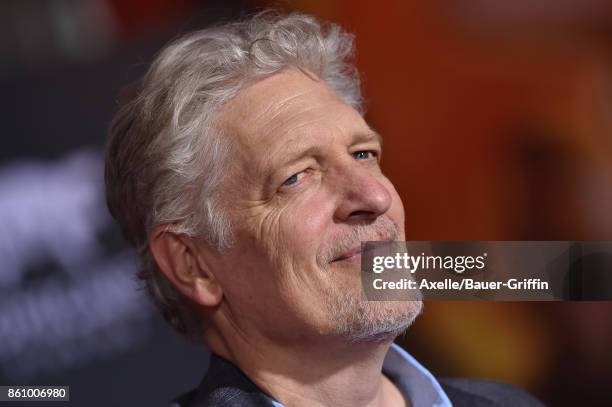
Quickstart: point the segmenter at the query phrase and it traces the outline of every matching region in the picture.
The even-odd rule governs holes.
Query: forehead
[[[303,143],[322,141],[334,134],[362,133],[369,129],[362,117],[351,107],[344,103],[321,79],[295,69],[289,69],[259,81],[243,90],[222,109],[219,116],[221,125],[244,152],[268,151],[283,147],[294,140]]]

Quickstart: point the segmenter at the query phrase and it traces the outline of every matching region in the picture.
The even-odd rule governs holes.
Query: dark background
[[[206,369],[207,353],[178,337],[159,317],[133,279],[136,262],[104,209],[101,152],[108,126],[123,87],[139,77],[162,45],[183,32],[235,18],[265,6],[304,11],[339,23],[357,35],[357,63],[362,72],[368,110],[367,119],[385,138],[384,168],[405,202],[408,240],[612,240],[612,7],[609,2],[592,0],[500,1],[287,1],[279,3],[261,1],[61,0],[53,1],[3,1],[0,6],[0,259],[0,384],[54,384],[71,386],[72,405],[87,406],[161,405],[197,384]],[[528,389],[550,405],[610,405],[612,398],[612,303],[476,303],[432,302],[400,343],[437,375],[501,379]]]

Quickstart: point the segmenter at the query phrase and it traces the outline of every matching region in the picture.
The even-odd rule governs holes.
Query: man
[[[209,370],[199,388],[176,400],[179,406],[402,406],[499,405],[537,405],[529,396],[501,384],[457,381],[441,384],[405,351],[391,343],[420,314],[422,303],[414,301],[367,302],[361,300],[360,269],[360,241],[404,239],[404,214],[401,200],[390,181],[380,172],[381,138],[363,119],[358,76],[351,62],[352,37],[334,25],[323,26],[310,16],[263,13],[242,21],[189,34],[163,49],[143,79],[136,97],[120,109],[111,128],[106,160],[107,201],[111,212],[143,259],[142,279],[167,320],[181,333],[206,343],[212,354]]]

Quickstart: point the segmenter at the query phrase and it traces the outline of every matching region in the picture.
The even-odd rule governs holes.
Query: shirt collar
[[[439,383],[432,374],[411,355],[397,344],[393,343],[386,355],[383,364],[383,373],[393,381],[402,393],[405,398],[414,406],[452,407],[452,404]]]
[[[452,407],[452,404],[439,383],[432,374],[411,355],[397,344],[392,343],[385,357],[383,364],[383,373],[393,381],[402,393],[405,398],[414,406]],[[283,407],[285,406],[277,401],[273,401],[274,407]]]

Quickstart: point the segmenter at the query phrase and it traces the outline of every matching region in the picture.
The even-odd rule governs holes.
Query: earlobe
[[[183,234],[179,234],[172,231],[169,225],[158,225],[149,236],[149,247],[160,270],[181,293],[195,303],[209,307],[218,305],[222,298],[222,289],[199,252],[198,248],[193,239]]]
[[[221,287],[218,282],[213,278],[202,278],[197,280],[197,284],[196,291],[198,297],[196,302],[202,305],[206,306],[213,307],[217,305],[221,302],[222,296],[222,291]]]

